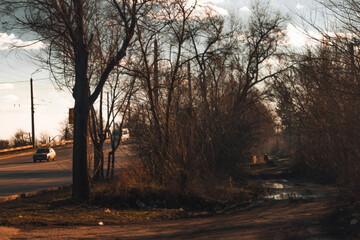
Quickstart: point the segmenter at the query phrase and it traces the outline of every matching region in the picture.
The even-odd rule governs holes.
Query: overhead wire
[[[13,73],[2,70],[0,70],[0,73],[6,73],[4,74],[14,75],[19,77],[24,78],[24,75],[21,75],[17,73]],[[18,71],[18,70],[19,69],[15,70]]]
[[[4,82],[0,82],[0,84],[9,84],[24,83],[29,83],[29,80],[24,80],[22,81],[18,81]],[[37,79],[33,79],[33,81],[37,81],[50,80],[50,78],[41,78]],[[0,77],[1,79],[1,75]]]

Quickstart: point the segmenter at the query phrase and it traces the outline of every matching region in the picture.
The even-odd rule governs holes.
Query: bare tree
[[[1,5],[2,13],[10,17],[20,29],[36,33],[36,38],[44,42],[47,46],[48,54],[46,60],[55,76],[62,84],[71,89],[75,100],[74,113],[74,136],[73,159],[73,199],[79,202],[86,201],[89,197],[89,188],[87,158],[88,117],[91,105],[95,102],[111,72],[124,56],[133,36],[138,18],[143,14],[142,9],[148,6],[145,0],[104,1],[90,0],[63,0],[59,1],[45,0],[24,1],[18,0],[2,0]],[[64,77],[65,81],[60,80],[59,76]]]
[[[21,129],[20,129],[18,130],[17,130],[11,140],[13,148],[14,147],[18,147],[23,146],[30,145],[31,141],[31,138],[30,133],[28,133]]]
[[[41,131],[40,136],[38,140],[41,144],[44,144],[49,143],[50,137],[50,135],[46,132],[42,132]]]
[[[213,175],[220,178],[229,174],[237,175],[232,170],[239,169],[240,164],[247,162],[248,156],[273,129],[273,118],[261,101],[261,93],[257,88],[258,84],[270,79],[280,73],[283,69],[268,68],[267,60],[279,57],[278,44],[282,40],[284,20],[279,14],[274,14],[266,7],[255,6],[254,28],[250,22],[248,28],[238,29],[235,25],[226,26],[223,18],[210,9],[203,11],[201,15],[197,14],[199,6],[187,4],[186,1],[174,0],[162,5],[158,12],[137,29],[137,45],[139,49],[135,64],[129,70],[139,81],[142,88],[135,96],[138,103],[133,119],[139,132],[138,137],[145,165],[153,179],[162,185],[169,186],[183,193],[189,190],[190,186],[203,186],[209,184]]]
[[[60,130],[59,128],[60,134],[60,140],[73,140],[74,131],[73,130],[73,124],[70,124],[68,118],[67,118],[61,122],[60,123]]]
[[[108,82],[105,86],[106,96],[106,104],[107,102],[106,114],[104,114],[103,105],[103,93],[100,94],[98,113],[93,106],[91,109],[90,133],[94,147],[94,169],[93,180],[99,180],[104,178],[104,160],[103,145],[106,139],[106,135],[110,135],[111,130],[117,130],[121,132],[124,120],[129,106],[129,102],[134,90],[135,79],[131,80],[127,75],[121,77],[120,72],[116,72],[113,76],[111,76]],[[121,123],[119,128],[115,127],[116,124],[115,119],[120,113],[121,117]],[[107,178],[108,177],[111,169],[110,163],[108,162]],[[114,129],[110,129],[112,125]]]
[[[0,149],[5,149],[10,147],[10,142],[7,140],[0,140]]]
[[[294,54],[297,62],[293,70],[279,77],[274,86],[276,90],[279,107],[279,115],[282,119],[283,133],[288,135],[290,141],[296,141],[297,158],[299,163],[316,175],[351,184],[357,184],[359,178],[360,168],[357,160],[360,155],[358,144],[360,138],[359,123],[356,119],[359,114],[359,86],[360,80],[357,74],[360,68],[359,49],[359,15],[360,5],[358,1],[347,0],[341,1],[325,1],[319,0],[318,2],[324,7],[323,12],[329,21],[322,25],[304,17],[303,20],[313,29],[318,31],[317,37],[308,32],[308,36],[313,39],[315,44],[303,54]]]

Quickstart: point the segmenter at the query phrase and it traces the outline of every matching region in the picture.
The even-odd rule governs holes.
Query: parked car
[[[123,128],[122,131],[122,135],[121,140],[124,142],[130,139],[130,136],[128,128]]]
[[[37,160],[41,161],[42,160],[46,160],[48,161],[53,160],[54,162],[56,155],[56,154],[55,150],[49,147],[47,148],[42,148],[38,149],[34,155],[33,156],[33,162],[36,162]]]

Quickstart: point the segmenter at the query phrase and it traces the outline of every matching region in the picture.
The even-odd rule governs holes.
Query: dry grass
[[[97,225],[101,222],[105,225],[119,225],[131,223],[137,223],[181,218],[199,213],[213,214],[243,202],[250,193],[241,188],[233,186],[225,186],[213,188],[218,193],[223,197],[214,199],[210,196],[205,197],[196,195],[182,195],[174,194],[164,189],[148,185],[147,187],[123,186],[118,179],[113,182],[105,183],[98,183],[92,187],[91,199],[88,203],[80,204],[74,203],[71,198],[71,187],[65,188],[55,191],[44,192],[37,195],[26,198],[22,198],[7,202],[0,203],[0,225],[21,227],[32,226],[62,226],[85,225]]]
[[[100,221],[107,225],[151,221],[178,217],[182,212],[181,210],[161,209],[146,210],[134,209],[120,209],[104,208],[92,205],[91,203],[78,205],[71,201],[71,191],[69,187],[61,190],[44,193],[27,198],[19,199],[8,202],[0,203],[0,224],[11,226],[25,226],[30,225],[41,226],[62,225],[60,226],[75,225],[98,225]]]
[[[141,162],[133,162],[116,175],[116,178],[112,181],[93,184],[91,188],[90,202],[78,205],[71,200],[71,188],[69,187],[54,191],[45,192],[26,198],[22,198],[8,202],[0,203],[0,225],[15,226],[61,226],[84,225],[98,225],[100,221],[107,225],[120,225],[128,223],[136,223],[154,221],[158,221],[166,219],[175,219],[191,215],[200,212],[206,212],[210,214],[237,204],[244,201],[251,193],[241,185],[227,179],[225,181],[208,183],[211,187],[210,195],[208,190],[202,193],[201,189],[185,193],[180,193],[170,188],[163,188],[150,179],[147,172],[142,166]],[[194,184],[190,189],[196,189],[205,184]]]

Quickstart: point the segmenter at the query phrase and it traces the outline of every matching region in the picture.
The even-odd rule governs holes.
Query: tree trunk
[[[99,143],[94,143],[93,141],[94,162],[94,169],[93,174],[92,181],[99,181],[101,177],[100,178],[101,160],[101,154],[102,148]]]
[[[94,168],[93,179],[94,181],[98,181],[102,179],[103,177],[103,146],[105,139],[105,135],[103,129],[103,108],[102,110],[103,104],[102,105],[103,97],[103,92],[102,90],[100,94],[99,119],[99,124],[98,129],[95,125],[96,121],[93,118],[93,126],[94,136],[95,138],[93,142],[94,150]],[[96,119],[95,113],[96,115],[95,111],[92,112],[94,112],[92,117]]]
[[[108,158],[107,167],[106,178],[109,179],[110,177],[110,173],[111,163],[111,159],[110,158],[113,153],[112,151],[108,153]]]
[[[74,134],[73,157],[73,188],[72,195],[73,199],[77,202],[83,202],[89,200],[89,182],[88,177],[87,154],[87,141],[88,131],[87,133],[88,122],[89,108],[87,94],[86,94],[81,101],[76,101],[74,112]]]
[[[114,169],[115,165],[114,167],[115,156],[115,152],[113,152],[112,155],[112,160],[111,175],[110,177],[111,179],[114,178]]]
[[[89,96],[90,92],[89,81],[87,77],[88,61],[88,50],[86,44],[84,17],[84,0],[74,0],[74,8],[76,15],[75,19],[76,25],[73,49],[74,47],[75,67],[75,85],[73,89],[73,96],[75,100],[74,115],[74,134],[73,157],[73,187],[72,196],[74,201],[79,202],[84,202],[88,200],[90,192],[88,174],[87,157],[88,121],[90,109],[90,103]]]

